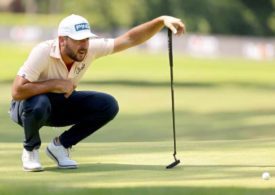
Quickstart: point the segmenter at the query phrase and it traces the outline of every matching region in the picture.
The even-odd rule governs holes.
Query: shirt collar
[[[55,39],[53,42],[52,46],[51,47],[50,56],[54,58],[61,59],[60,48],[59,47],[59,43],[58,39]]]

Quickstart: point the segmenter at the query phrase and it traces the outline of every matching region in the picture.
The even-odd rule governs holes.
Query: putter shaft
[[[173,68],[173,52],[172,47],[173,49],[172,40],[172,32],[169,28],[168,31],[168,47],[169,57],[170,75],[170,84],[171,92],[172,110],[172,118],[173,132],[174,148],[174,152],[173,154],[175,161],[166,167],[168,169],[172,168],[179,164],[180,162],[181,161],[176,158],[177,151],[176,153],[176,135],[175,118],[175,110],[174,93],[174,85]]]
[[[173,154],[176,161],[175,154],[176,156],[176,139],[175,122],[175,111],[174,94],[174,84],[173,67],[173,53],[172,36],[172,32],[169,28],[168,33],[168,40],[169,56],[170,74],[171,97],[172,107],[172,123],[173,129],[174,147],[174,154]]]

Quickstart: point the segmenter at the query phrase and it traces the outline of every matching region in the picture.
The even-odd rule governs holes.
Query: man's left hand
[[[168,28],[176,35],[180,35],[184,33],[185,31],[185,26],[181,20],[177,18],[169,16],[164,16],[160,17],[162,18],[164,25]]]

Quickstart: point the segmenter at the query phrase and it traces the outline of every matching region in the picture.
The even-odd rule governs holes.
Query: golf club
[[[173,58],[172,41],[172,32],[169,28],[168,30],[168,48],[169,56],[170,74],[171,93],[172,105],[172,117],[173,131],[174,147],[174,151],[173,156],[175,161],[167,166],[165,167],[168,169],[170,169],[176,166],[180,163],[180,160],[176,158],[176,136],[175,121],[175,117],[174,100],[174,89],[173,72]]]

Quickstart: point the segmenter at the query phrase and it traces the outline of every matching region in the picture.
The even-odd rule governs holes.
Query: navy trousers
[[[24,148],[29,151],[31,151],[35,148],[39,148],[41,144],[41,141],[39,133],[39,129],[44,126],[62,127],[67,126],[71,126],[69,129],[62,133],[59,137],[61,144],[66,148],[70,147],[87,137],[106,124],[115,117],[119,109],[117,101],[110,95],[104,93],[91,91],[74,91],[69,98],[65,98],[63,94],[51,93],[38,95],[22,101],[12,101],[11,106],[10,113],[13,120],[24,128],[25,137],[24,142]]]

